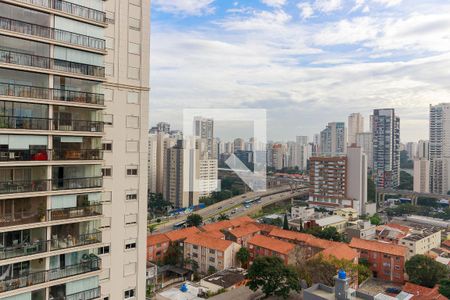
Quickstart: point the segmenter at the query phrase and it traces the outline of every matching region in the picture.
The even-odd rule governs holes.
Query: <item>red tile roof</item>
[[[218,231],[210,231],[206,232],[198,232],[197,235],[205,236],[210,237],[221,239],[225,239],[225,235],[222,232]]]
[[[298,232],[285,230],[277,228],[273,230],[268,235],[271,236],[283,239],[294,241],[302,242],[310,246],[322,249],[324,249],[335,246],[341,244],[341,243],[326,240],[317,238],[312,235]]]
[[[366,240],[361,239],[357,238],[352,238],[350,245],[353,248],[366,250],[376,252],[388,254],[398,256],[406,256],[407,248],[402,246],[378,241]]]
[[[147,247],[150,246],[163,243],[165,242],[169,242],[171,240],[164,234],[156,234],[152,235],[148,235],[147,238]]]
[[[195,234],[188,237],[184,242],[186,244],[190,244],[200,246],[205,248],[218,250],[220,251],[224,251],[228,249],[233,243],[233,242],[212,237],[204,233],[200,234]]]
[[[249,223],[238,227],[231,230],[230,229],[230,234],[231,234],[237,238],[238,238],[251,234],[256,233],[261,231],[261,229],[255,225],[251,223]]]
[[[261,235],[255,235],[255,236],[251,238],[248,242],[248,244],[250,244],[273,251],[283,254],[288,254],[295,248],[294,244],[268,237]]]
[[[447,247],[445,248],[450,248],[450,240],[446,240],[442,242],[442,246]]]
[[[324,250],[317,254],[321,254],[325,257],[334,257],[338,259],[343,259],[351,261],[354,261],[357,257],[358,259],[358,255],[357,251],[351,248],[346,244],[342,243],[338,243],[340,244],[334,245]]]
[[[404,233],[408,233],[411,229],[410,227],[402,225],[395,223],[389,223],[384,226],[387,226],[393,228],[395,228],[404,232]]]
[[[185,228],[168,232],[167,231],[166,235],[172,242],[181,240],[185,239],[189,236],[193,234],[198,233],[200,230],[198,228],[194,227],[187,227],[189,228]]]
[[[263,224],[255,222],[254,225],[258,227],[262,232],[269,233],[273,230],[275,229],[279,229],[279,227],[273,225],[267,224]]]
[[[218,231],[234,227],[230,220],[223,220],[225,221],[221,221],[213,223],[207,224],[201,227],[202,231]]]
[[[230,221],[233,226],[239,226],[243,225],[247,223],[254,223],[255,221],[255,220],[247,216],[241,216],[243,217],[238,217],[230,220]]]
[[[438,290],[438,285],[433,288],[429,288],[411,283],[407,282],[404,286],[402,290],[407,293],[414,295],[410,300],[444,300],[448,299],[448,298],[440,294]]]

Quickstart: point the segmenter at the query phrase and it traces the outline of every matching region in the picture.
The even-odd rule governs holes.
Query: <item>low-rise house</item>
[[[162,261],[163,258],[170,244],[170,239],[164,234],[153,234],[155,235],[151,235],[147,236],[147,261],[155,262]]]
[[[343,217],[349,221],[357,220],[358,218],[358,212],[356,209],[349,207],[345,207],[343,208],[339,208],[333,211],[333,214],[336,215]]]
[[[372,224],[368,221],[358,220],[355,224],[351,225],[346,228],[346,234],[349,239],[356,238],[371,240],[375,238],[376,230],[376,226]]]
[[[225,233],[227,239],[235,242],[241,245],[242,246],[247,247],[247,244],[250,239],[257,234],[260,234],[261,230],[259,227],[254,224],[250,223],[243,225],[235,228]]]
[[[303,206],[293,206],[291,209],[291,219],[301,219],[304,221],[311,219],[314,216],[315,212],[314,208],[310,208]]]
[[[198,266],[198,272],[206,274],[212,268],[218,271],[230,268],[236,267],[236,254],[241,246],[234,242],[227,240],[220,239],[203,234],[193,234],[184,241],[184,258],[190,268],[193,269],[193,265],[189,261],[195,261]]]
[[[376,239],[382,241],[395,244],[398,244],[400,240],[406,236],[410,233],[411,229],[410,227],[394,223],[390,223],[385,225],[380,225],[376,227]]]
[[[337,215],[332,215],[334,216],[325,217],[320,219],[316,219],[315,222],[317,225],[323,229],[330,227],[334,227],[336,228],[338,232],[342,233],[346,230],[347,219],[341,216]]]
[[[296,246],[293,244],[268,237],[261,235],[256,235],[248,241],[248,246],[250,254],[250,265],[254,259],[259,256],[277,256],[281,258],[286,265],[295,263],[295,250]]]
[[[213,293],[215,293],[222,289],[229,290],[244,286],[247,281],[245,277],[246,273],[244,269],[227,269],[215,273],[204,278],[200,280],[200,285],[207,288]]]
[[[404,282],[405,264],[408,249],[406,247],[378,241],[362,240],[364,239],[353,238],[349,246],[358,251],[360,260],[364,260],[368,263],[374,277],[383,280],[402,283]]]
[[[441,230],[423,230],[423,231],[410,234],[400,239],[398,244],[404,246],[408,248],[408,252],[407,259],[408,259],[417,254],[424,254],[431,250],[431,249],[439,247],[441,243]]]

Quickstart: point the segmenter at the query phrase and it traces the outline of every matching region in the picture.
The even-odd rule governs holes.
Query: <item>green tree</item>
[[[159,193],[149,193],[148,198],[148,212],[153,216],[161,216],[166,214],[169,208],[170,209],[171,207],[171,203],[163,198],[163,195]]]
[[[376,187],[374,182],[372,178],[369,177],[367,180],[367,190],[368,202],[374,203],[376,200]]]
[[[449,274],[447,267],[431,258],[427,256],[423,255],[414,255],[410,260],[406,262],[405,267],[407,273],[411,282],[424,286],[432,288],[442,279],[447,279]]]
[[[186,223],[188,227],[192,227],[194,226],[196,227],[201,225],[203,221],[203,219],[200,215],[196,214],[192,214],[188,216],[186,220]]]
[[[222,221],[231,219],[229,217],[229,216],[223,213],[222,213],[217,217],[217,221]]]
[[[251,290],[255,291],[261,289],[267,297],[272,295],[286,299],[292,290],[299,292],[300,288],[297,274],[295,270],[292,266],[285,266],[281,258],[274,256],[258,256],[253,262],[253,263],[248,270],[247,277],[250,281],[246,284]]]
[[[250,258],[250,254],[248,249],[244,247],[241,247],[236,254],[236,258],[240,263],[243,268],[246,268],[248,264]]]
[[[413,161],[409,159],[408,154],[409,153],[405,150],[404,150],[400,152],[400,168],[405,169],[413,169]]]
[[[152,234],[156,231],[157,225],[158,224],[152,224],[148,225],[148,230],[150,234]]]
[[[408,173],[404,171],[401,171],[400,174],[400,183],[398,189],[403,190],[413,190],[413,176]]]
[[[448,298],[450,298],[450,279],[444,279],[440,281],[439,292],[441,294]]]
[[[381,220],[382,221],[380,216],[378,214],[374,214],[374,215],[369,218],[369,219],[371,223],[372,224],[377,226],[381,224]]]
[[[343,241],[344,239],[343,235],[338,232],[336,228],[332,226],[322,229],[318,226],[316,226],[306,230],[306,233],[311,234],[319,238],[327,240],[336,241]]]
[[[183,251],[181,247],[178,243],[170,243],[165,255],[163,258],[163,265],[181,266],[183,262]]]
[[[284,215],[283,228],[285,230],[289,230],[289,226],[287,214]]]
[[[210,265],[208,268],[208,273],[207,271],[208,275],[209,275],[213,274],[217,272],[217,269],[213,266]]]

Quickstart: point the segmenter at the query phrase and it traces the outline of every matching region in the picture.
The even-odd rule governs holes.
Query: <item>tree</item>
[[[381,220],[382,221],[380,216],[378,214],[374,214],[374,215],[369,218],[369,219],[371,223],[372,224],[377,226],[381,224]]]
[[[149,193],[148,200],[148,212],[154,216],[159,216],[164,215],[167,213],[167,209],[171,207],[171,203],[163,198],[163,195],[159,193]]]
[[[336,228],[336,227],[331,226],[323,229],[318,226],[316,226],[306,230],[306,233],[311,234],[319,238],[327,240],[336,241],[344,241],[344,239],[343,235],[338,232]]]
[[[427,256],[423,255],[414,255],[410,260],[406,262],[405,267],[407,273],[411,282],[424,286],[432,288],[441,280],[447,278],[449,274],[447,267],[431,258]]]
[[[281,258],[274,256],[259,256],[254,260],[252,265],[248,270],[247,277],[250,281],[246,284],[251,290],[255,291],[261,289],[267,297],[272,295],[286,299],[292,290],[299,292],[300,291],[300,287],[297,274],[295,270],[292,266],[285,266]]]
[[[289,226],[287,214],[284,215],[283,228],[285,230],[289,230]]]
[[[368,202],[370,202],[372,203],[376,201],[376,187],[374,182],[373,179],[369,178],[367,180],[367,196]]]
[[[210,265],[208,268],[208,275],[209,275],[213,274],[217,272],[217,270],[214,266]]]
[[[243,268],[246,268],[248,264],[250,258],[250,254],[247,248],[243,247],[241,247],[236,254],[236,258],[240,263]]]
[[[192,214],[188,216],[186,220],[186,223],[188,227],[192,227],[194,226],[196,227],[201,225],[203,221],[203,219],[200,215],[196,214]]]
[[[439,292],[441,294],[448,298],[450,298],[450,279],[444,279],[440,281]]]
[[[413,190],[413,176],[408,173],[404,171],[401,171],[400,174],[400,183],[398,189],[403,190]]]
[[[179,244],[177,243],[170,243],[165,255],[163,258],[163,264],[165,265],[180,266],[182,265],[183,257],[183,251]]]
[[[150,234],[154,233],[156,230],[157,224],[151,224],[149,225],[148,226],[148,230]]]
[[[218,221],[222,221],[231,219],[229,217],[229,216],[223,213],[221,213],[217,218]]]
[[[409,153],[405,150],[404,150],[400,152],[400,168],[405,169],[413,169],[413,161],[409,159],[408,154]]]

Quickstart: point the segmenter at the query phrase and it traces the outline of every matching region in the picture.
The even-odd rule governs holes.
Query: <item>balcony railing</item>
[[[49,191],[49,184],[50,180],[37,180],[27,180],[23,181],[23,180],[19,181],[13,180],[8,181],[0,182],[0,194],[21,193],[28,192],[32,192]]]
[[[102,236],[100,230],[95,232],[89,233],[76,236],[73,236],[69,234],[65,234],[64,236],[55,236],[51,241],[51,250],[56,250],[63,249],[88,245],[100,242]]]
[[[99,176],[100,177],[95,177],[73,178],[63,178],[65,179],[57,178],[52,180],[52,186],[53,190],[77,189],[93,188],[102,187],[102,181],[103,177]]]
[[[100,149],[83,149],[79,150],[54,150],[53,153],[53,160],[99,160],[103,159],[103,151]]]
[[[40,130],[49,130],[49,123],[50,119],[48,118],[25,117],[19,116],[0,116],[0,128],[7,129],[17,129]]]
[[[94,21],[102,23],[106,23],[106,15],[104,12],[83,6],[69,2],[65,1],[55,0],[17,0],[17,1],[47,8],[55,9],[75,16]]]
[[[96,288],[92,289],[64,296],[53,296],[51,292],[50,293],[51,299],[60,300],[90,300],[95,299],[100,297],[100,286]]]
[[[43,26],[12,19],[0,17],[0,29],[2,29],[24,34],[40,37],[84,47],[90,48],[98,50],[105,50],[105,40],[89,36],[67,31]]]
[[[16,150],[10,149],[12,150],[0,150],[0,160],[1,162],[8,161],[46,161],[49,159],[51,150],[45,149],[28,149]]]
[[[104,125],[103,122],[99,121],[77,120],[69,120],[53,119],[53,130],[68,131],[78,131],[99,132],[103,132]]]
[[[0,49],[0,62],[5,63],[18,65],[25,66],[54,70],[71,73],[104,78],[105,76],[105,68],[100,66],[91,65],[69,61],[57,59],[53,59],[48,57],[40,56],[8,50]]]
[[[48,241],[38,241],[30,243],[25,243],[13,245],[8,247],[0,248],[0,260],[3,260],[17,257],[31,255],[39,253],[46,252],[48,248]]]
[[[24,275],[24,272],[16,277],[0,281],[0,293],[17,289],[31,286],[63,278],[74,276],[99,270],[101,266],[101,259],[97,258],[90,258],[78,264],[72,265],[67,266],[63,268],[58,268],[42,271],[26,273],[26,271]]]
[[[94,216],[101,215],[102,213],[102,205],[88,205],[90,206],[78,207],[67,208],[57,209],[53,209],[49,210],[50,221],[51,220],[58,220],[76,218]]]
[[[43,220],[45,221],[45,216],[42,218],[36,210],[28,212],[20,212],[6,213],[0,214],[0,227],[13,226],[39,222]]]

